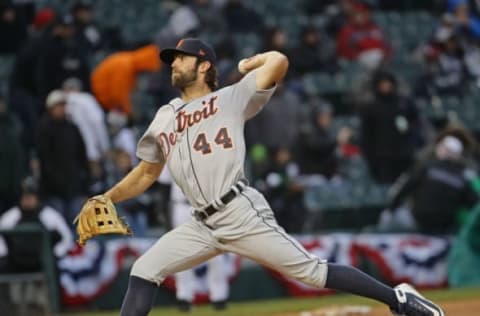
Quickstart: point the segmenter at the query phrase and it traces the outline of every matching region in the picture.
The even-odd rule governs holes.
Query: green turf
[[[302,299],[288,298],[259,301],[252,301],[241,303],[230,303],[229,308],[226,312],[220,313],[214,312],[210,305],[195,307],[193,311],[190,315],[201,316],[221,315],[230,316],[269,316],[273,314],[315,309],[324,306],[351,304],[374,305],[380,304],[371,300],[355,296],[347,295],[336,295]],[[453,301],[465,299],[480,298],[480,288],[462,288],[458,289],[423,291],[422,294],[435,301]],[[184,313],[180,313],[174,308],[156,308],[149,316],[176,316],[187,315]],[[111,316],[118,315],[118,311],[113,312],[105,312],[74,314],[63,314],[70,316]]]

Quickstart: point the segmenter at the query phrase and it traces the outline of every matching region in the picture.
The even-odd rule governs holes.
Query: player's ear
[[[199,69],[201,73],[205,73],[209,70],[212,65],[210,61],[202,61],[199,66]]]

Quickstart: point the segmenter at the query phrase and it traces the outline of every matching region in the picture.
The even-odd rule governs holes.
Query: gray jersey
[[[268,90],[256,90],[256,71],[252,71],[237,83],[186,103],[180,98],[173,99],[168,104],[161,107],[147,130],[138,143],[137,154],[139,158],[148,162],[166,162],[172,176],[194,208],[201,209],[207,206],[227,192],[239,179],[244,178],[243,164],[245,157],[244,122],[258,113],[274,92],[275,87]]]

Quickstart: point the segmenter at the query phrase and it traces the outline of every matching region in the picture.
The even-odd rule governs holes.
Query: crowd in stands
[[[433,116],[416,101],[423,100],[434,110],[445,96],[461,98],[477,90],[480,77],[480,7],[476,1],[458,0],[426,1],[422,12],[432,19],[432,32],[406,51],[383,25],[376,21],[377,14],[404,11],[402,1],[372,0],[317,0],[277,1],[203,0],[145,2],[143,9],[158,14],[158,25],[153,32],[125,36],[127,23],[114,25],[105,16],[98,20],[97,2],[73,1],[10,1],[0,5],[0,63],[12,57],[12,67],[5,78],[0,79],[0,214],[12,216],[12,208],[22,211],[22,180],[28,177],[36,182],[41,203],[61,213],[70,227],[85,198],[102,192],[130,171],[138,161],[135,155],[136,142],[157,109],[178,93],[170,87],[170,70],[159,63],[158,54],[162,48],[173,45],[182,37],[198,36],[209,40],[216,48],[221,86],[234,83],[241,77],[236,68],[238,59],[261,51],[278,50],[289,56],[290,68],[286,80],[280,83],[268,106],[246,125],[248,156],[247,172],[252,184],[266,194],[282,226],[292,233],[302,232],[312,210],[304,195],[312,188],[341,191],[351,187],[363,161],[367,167],[364,177],[380,188],[393,191],[381,201],[387,210],[380,218],[380,228],[391,227],[397,209],[414,197],[410,210],[414,223],[407,227],[423,231],[452,232],[444,221],[425,221],[426,215],[451,221],[456,215],[451,213],[463,206],[470,207],[476,203],[476,192],[471,190],[478,164],[476,130],[453,115]],[[119,205],[120,212],[128,217],[137,235],[143,236],[151,226],[166,225],[164,208],[167,202],[161,187],[154,186],[139,198]],[[399,64],[415,72],[414,78],[406,78],[393,66]],[[321,93],[326,86],[347,81],[341,91]],[[41,218],[54,214],[37,208]],[[453,194],[441,196],[448,201],[436,199],[446,189]],[[346,79],[346,68],[357,71]],[[110,8],[128,11],[131,2],[123,8]],[[436,208],[439,202],[449,208]]]

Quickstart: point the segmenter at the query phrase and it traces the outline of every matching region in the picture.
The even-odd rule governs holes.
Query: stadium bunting
[[[295,236],[305,248],[318,257],[333,262],[365,268],[365,264],[384,280],[390,283],[409,282],[421,288],[432,288],[445,286],[447,282],[447,258],[452,239],[448,237],[437,237],[407,234],[328,234],[319,236],[311,235]],[[123,269],[128,269],[136,258],[153,244],[157,239],[137,238],[120,238],[101,241],[90,240],[85,247],[72,250],[69,255],[59,261],[60,284],[63,304],[69,306],[81,305],[92,301],[106,292]],[[331,291],[312,288],[294,280],[285,277],[273,271],[269,271],[292,296],[307,296],[329,294]],[[199,266],[195,274],[199,279],[196,295],[196,302],[208,301],[208,297],[205,282],[205,266]],[[242,268],[240,256],[230,254],[224,257],[230,279],[234,280]],[[163,285],[173,291],[175,287],[174,279],[169,276]]]

